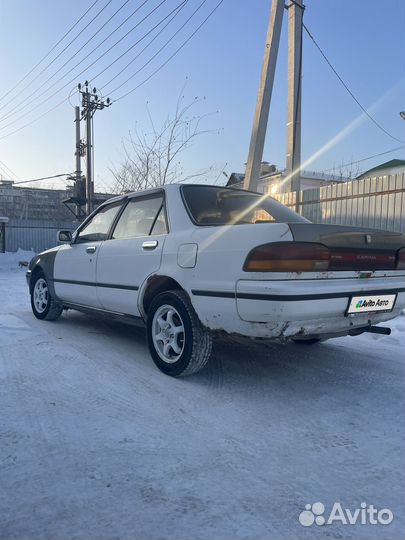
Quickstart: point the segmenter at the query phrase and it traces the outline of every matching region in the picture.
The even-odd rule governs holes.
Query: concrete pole
[[[291,191],[299,192],[300,188],[301,144],[301,88],[302,66],[302,23],[304,7],[301,0],[294,0],[288,7],[288,102],[287,125],[287,161],[286,166],[288,175],[292,175],[290,183]]]
[[[75,152],[76,162],[76,172],[75,170],[76,181],[80,181],[82,171],[81,170],[81,149],[80,145],[81,141],[80,124],[80,107],[76,105],[75,110],[75,127],[76,143],[75,148],[76,148]]]
[[[75,195],[77,198],[81,190],[80,191],[82,177],[81,162],[81,138],[80,121],[81,123],[80,107],[76,105],[75,110],[75,155],[76,159],[75,182]],[[76,201],[76,216],[80,217],[82,212],[80,203]]]
[[[284,7],[284,0],[272,0],[271,11],[261,75],[251,138],[244,182],[244,189],[256,190],[258,183],[266,133],[271,99],[273,87],[278,52]]]
[[[92,212],[93,206],[92,202],[93,196],[93,191],[92,186],[93,182],[92,175],[92,125],[91,108],[90,103],[87,109],[86,120],[86,215],[88,216]]]

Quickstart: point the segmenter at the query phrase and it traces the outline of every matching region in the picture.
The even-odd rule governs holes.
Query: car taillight
[[[405,268],[405,248],[401,248],[403,249],[398,250],[397,255],[396,269],[400,270],[404,270]]]
[[[388,251],[367,250],[361,251],[348,248],[344,250],[337,248],[331,250],[331,255],[329,267],[329,270],[391,270],[395,269],[396,261],[396,256],[394,251]]]
[[[251,250],[244,264],[243,270],[249,272],[287,272],[318,271],[327,270],[329,266],[330,252],[327,247],[319,243],[299,242],[293,242],[278,242],[261,245]]]

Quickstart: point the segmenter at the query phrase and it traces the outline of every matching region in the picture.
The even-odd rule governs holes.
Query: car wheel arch
[[[188,294],[178,281],[171,277],[166,275],[156,275],[156,274],[149,277],[144,285],[140,294],[139,305],[140,311],[144,317],[146,317],[152,301],[157,295],[163,292],[174,290],[182,291],[189,296]]]
[[[38,275],[42,275],[41,274],[45,276],[45,274],[44,270],[40,265],[36,265],[32,270],[31,272],[30,285],[30,293],[31,293],[36,279]]]

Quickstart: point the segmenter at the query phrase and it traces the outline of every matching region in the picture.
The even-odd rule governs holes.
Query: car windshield
[[[197,185],[188,185],[181,188],[187,208],[194,222],[198,225],[204,226],[215,225],[248,224],[283,222],[307,222],[309,221],[272,198],[244,190]]]

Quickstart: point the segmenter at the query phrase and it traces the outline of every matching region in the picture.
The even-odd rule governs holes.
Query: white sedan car
[[[169,185],[161,188],[119,196],[104,203],[72,234],[68,231],[59,231],[59,241],[65,243],[32,258],[27,275],[33,313],[39,319],[56,320],[65,308],[95,313],[129,323],[146,325],[150,353],[159,369],[171,376],[191,374],[201,369],[209,359],[213,334],[219,332],[254,338],[290,340],[308,344],[333,337],[368,332],[389,333],[389,329],[375,325],[398,315],[405,305],[405,234],[346,226],[313,224],[271,198],[252,192],[205,185]]]

